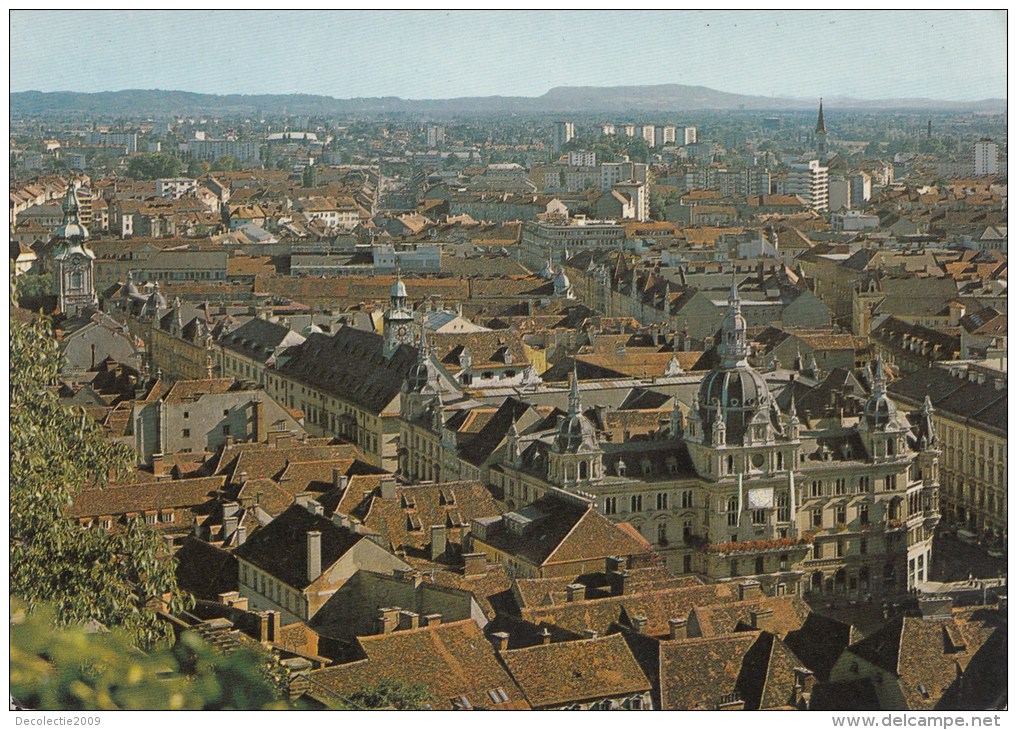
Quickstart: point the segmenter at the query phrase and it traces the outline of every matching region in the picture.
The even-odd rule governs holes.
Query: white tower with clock
[[[94,280],[94,264],[95,254],[85,245],[90,233],[79,221],[79,203],[75,189],[70,186],[63,204],[63,224],[54,231],[54,237],[58,242],[53,252],[53,256],[56,272],[56,293],[60,311],[67,316],[76,316],[86,309],[97,306],[98,302],[95,291]]]
[[[391,357],[401,344],[411,345],[414,340],[414,317],[412,311],[407,304],[407,294],[406,287],[397,273],[397,279],[390,290],[390,306],[384,315],[384,336],[383,353],[386,358]]]

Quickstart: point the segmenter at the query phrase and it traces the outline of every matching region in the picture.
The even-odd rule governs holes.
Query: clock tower
[[[79,203],[74,186],[69,186],[63,205],[63,223],[54,233],[57,244],[52,253],[56,271],[56,293],[60,311],[66,316],[76,316],[89,307],[96,307],[98,303],[94,285],[94,264],[95,254],[85,245],[90,233],[79,221]]]
[[[384,335],[383,353],[386,358],[391,357],[401,344],[411,345],[414,340],[414,316],[407,303],[407,292],[399,274],[390,291],[390,308],[384,313],[383,337]]]

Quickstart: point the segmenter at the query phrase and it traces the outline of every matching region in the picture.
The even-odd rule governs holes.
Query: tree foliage
[[[364,688],[348,696],[349,706],[337,707],[337,709],[400,710],[432,710],[436,702],[434,696],[422,685],[386,679],[371,687]]]
[[[43,710],[219,710],[285,709],[287,705],[276,687],[264,677],[265,658],[255,649],[243,648],[224,654],[215,651],[195,634],[186,631],[175,646],[162,648],[150,653],[142,653],[132,646],[132,638],[127,632],[90,633],[80,626],[70,626],[53,631],[53,609],[44,607],[33,613],[27,612],[23,605],[11,604],[10,692],[13,698],[28,708]]]
[[[79,490],[88,483],[102,485],[133,462],[130,448],[104,440],[100,427],[84,414],[64,407],[51,389],[60,370],[60,351],[45,317],[28,323],[10,316],[10,533],[10,596],[24,600],[29,608],[51,601],[60,624],[94,620],[109,628],[122,627],[140,647],[149,647],[168,637],[168,630],[145,605],[151,601],[170,598],[169,609],[181,609],[185,600],[177,589],[172,560],[165,555],[162,538],[141,523],[114,532],[78,526],[65,515]],[[11,277],[11,308],[17,301],[19,283]]]
[[[147,153],[132,158],[128,164],[127,173],[128,177],[141,180],[149,180],[178,177],[182,168],[182,162],[175,156],[163,153]]]
[[[229,156],[225,156],[217,159],[213,164],[211,168],[214,171],[235,171],[240,169],[240,162],[233,157]]]

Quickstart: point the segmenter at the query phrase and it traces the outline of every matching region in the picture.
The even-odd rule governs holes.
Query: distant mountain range
[[[394,97],[339,99],[327,96],[303,94],[269,95],[217,95],[178,91],[150,90],[128,90],[96,93],[27,91],[10,93],[11,114],[15,116],[54,113],[86,113],[129,116],[191,114],[298,114],[415,113],[422,114],[605,113],[677,112],[739,110],[810,110],[817,106],[818,99],[740,95],[698,86],[669,84],[648,86],[588,87],[556,87],[539,97],[466,97],[446,99],[405,99]],[[919,98],[866,100],[830,96],[825,101],[829,110],[894,110],[1006,112],[1006,99],[989,99],[973,102],[953,102]]]

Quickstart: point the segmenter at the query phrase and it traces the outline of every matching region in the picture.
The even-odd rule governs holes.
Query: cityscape
[[[746,11],[565,12],[135,11],[12,11],[10,114],[10,694],[12,710],[621,710],[978,711],[1007,709],[1007,187],[1006,12]],[[812,24],[839,45],[896,22],[919,29],[882,58],[857,59],[865,84],[800,48],[773,50],[799,77],[759,68],[733,48],[714,68],[694,50],[706,37],[759,33],[758,59]],[[616,23],[686,30],[673,63],[619,76],[610,66],[649,59],[640,40],[590,64],[558,45],[557,23],[596,43]],[[341,64],[312,80],[320,40],[249,54],[276,26],[355,30]],[[981,28],[1003,45],[956,84],[951,70],[964,49],[947,27]],[[201,27],[229,19],[245,40],[218,39],[200,60],[187,51]],[[404,29],[426,25],[448,40],[475,23],[462,57]],[[952,42],[921,72],[896,65],[924,49],[925,37]],[[511,47],[502,70],[485,69]]]

